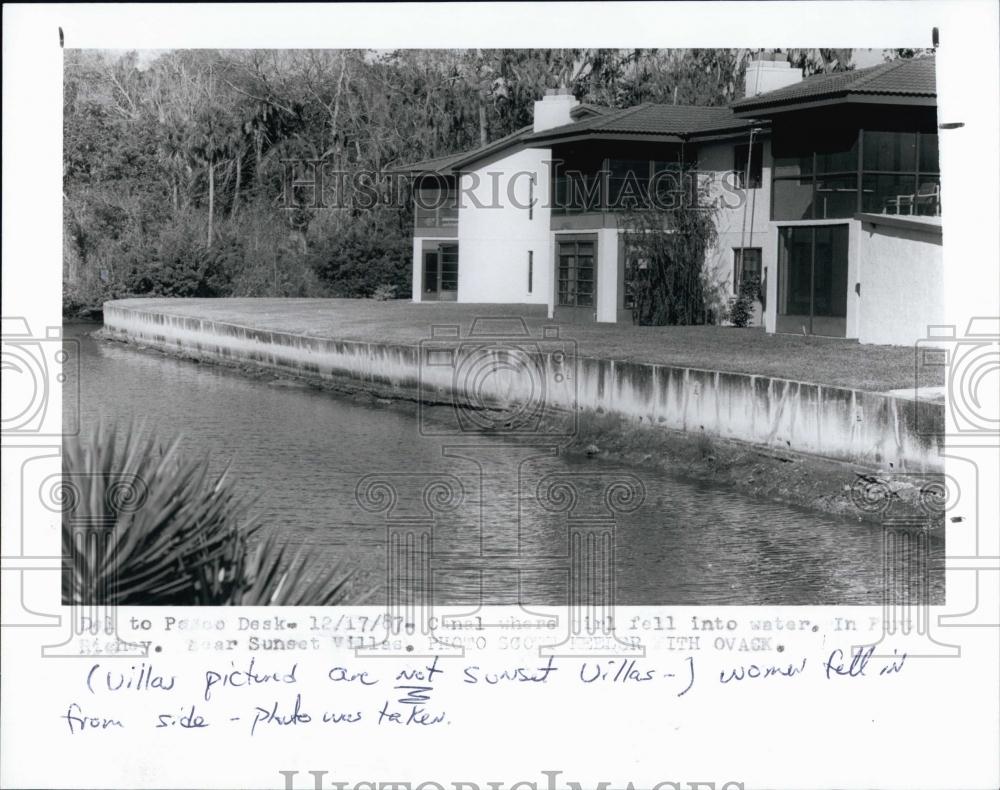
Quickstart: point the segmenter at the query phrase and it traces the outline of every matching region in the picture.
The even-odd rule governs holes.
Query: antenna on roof
[[[932,27],[932,46],[936,49],[939,45],[939,31],[937,27]]]

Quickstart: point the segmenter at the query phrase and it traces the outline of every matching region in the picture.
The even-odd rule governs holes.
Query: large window
[[[775,149],[772,194],[772,220],[798,220],[848,218],[860,211],[887,214],[940,215],[940,183],[937,134],[931,133],[847,129],[839,131],[825,131],[816,138],[776,141]]]
[[[762,184],[762,166],[763,148],[760,143],[754,143],[752,147],[748,144],[737,145],[734,149],[734,171],[736,175],[736,184],[738,188],[758,189]]]
[[[558,248],[558,302],[559,306],[594,307],[595,244],[593,241],[559,241]]]
[[[458,212],[457,193],[452,189],[442,189],[436,186],[421,186],[414,192],[414,206],[415,226],[419,228],[441,228],[456,227],[458,223]]]
[[[562,163],[553,170],[553,214],[560,215],[605,211],[625,211],[649,205],[648,197],[652,186],[662,205],[674,205],[670,200],[680,200],[685,183],[679,174],[694,168],[693,147],[689,146],[682,152],[680,146],[664,145],[651,152],[649,158],[606,157],[597,162],[577,160]]]
[[[864,153],[862,165],[862,211],[883,214],[910,214],[934,216],[940,214],[940,183],[937,134],[869,131],[865,130],[862,135]]]

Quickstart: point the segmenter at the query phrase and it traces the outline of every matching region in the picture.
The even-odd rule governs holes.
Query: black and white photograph
[[[66,574],[71,600],[164,605],[323,604],[427,595],[436,603],[558,605],[571,595],[630,604],[875,604],[882,601],[882,563],[902,563],[905,555],[887,556],[875,516],[889,505],[913,518],[928,568],[920,594],[943,601],[943,470],[936,440],[943,417],[944,365],[926,365],[914,385],[913,348],[943,316],[942,200],[934,50],[451,50],[66,51],[64,66],[64,304],[68,338],[80,352],[68,408],[81,427],[64,456],[64,541],[82,541]],[[115,519],[104,544],[93,532],[94,517]],[[593,570],[595,582],[574,578],[572,568]]]
[[[4,787],[546,788],[987,787],[1000,773],[995,700],[1000,578],[996,477],[1000,355],[997,217],[997,7],[981,2],[363,4],[49,8],[33,23],[46,46],[39,72],[53,127],[29,117],[35,93],[10,67],[39,49],[4,10],[3,648],[59,674],[13,735],[21,683],[4,671],[4,763],[28,736],[85,756],[79,776],[4,768]],[[946,677],[964,676],[949,705],[977,699],[966,773],[952,782],[940,748],[920,729],[910,765],[873,763],[888,729],[940,727],[919,695],[934,682],[930,700],[949,695]],[[550,706],[551,724],[580,739],[585,716],[624,728],[605,752],[530,746],[477,764],[474,750],[452,760],[424,750],[461,747],[472,736],[509,739],[522,717]],[[863,725],[867,758],[819,772],[814,762],[773,767],[764,759],[765,739],[785,739],[802,753],[847,755]],[[775,718],[772,730],[757,705],[833,706],[823,749]],[[191,763],[134,752],[121,765],[98,767],[112,750],[191,749]],[[731,753],[721,764],[702,751],[720,711],[737,710],[718,736]],[[246,764],[210,765],[218,750],[253,751]],[[658,737],[685,757],[661,760],[653,750]]]

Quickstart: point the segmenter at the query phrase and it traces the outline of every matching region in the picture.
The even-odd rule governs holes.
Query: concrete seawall
[[[110,302],[104,305],[105,329],[113,337],[159,348],[234,363],[249,364],[317,379],[344,380],[424,400],[457,400],[478,405],[516,404],[618,414],[648,425],[757,444],[895,472],[937,472],[943,470],[938,441],[944,421],[944,405],[868,392],[751,375],[575,356],[570,345],[551,338],[507,339],[451,336],[437,338],[419,345],[383,344],[340,340],[259,329],[200,318],[163,313],[128,302]]]

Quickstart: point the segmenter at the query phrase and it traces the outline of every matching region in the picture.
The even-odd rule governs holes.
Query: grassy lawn
[[[874,391],[913,387],[915,374],[915,355],[913,347],[860,345],[855,341],[788,335],[768,335],[761,330],[707,326],[685,327],[643,327],[596,324],[561,323],[559,336],[575,340],[582,355],[762,375]],[[545,318],[544,309],[519,306],[388,302],[346,299],[153,299],[140,301],[165,313],[198,317],[265,329],[339,339],[414,344],[429,336],[432,324],[460,324],[464,337],[475,317],[515,316],[538,310],[524,317],[533,336],[541,336],[540,327],[557,324]],[[943,385],[943,368],[939,382],[922,376],[922,384]]]

